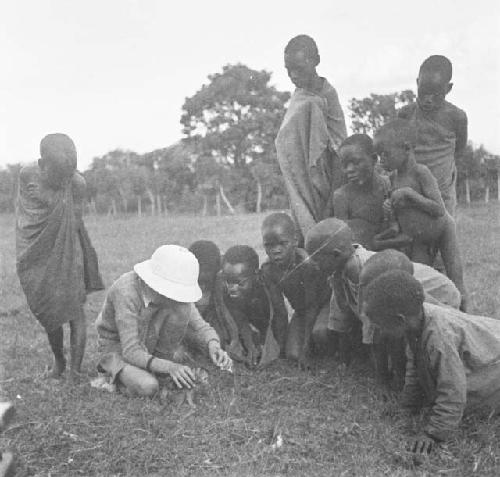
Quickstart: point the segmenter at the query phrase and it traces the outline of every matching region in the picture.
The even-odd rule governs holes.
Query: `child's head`
[[[374,168],[377,161],[377,156],[375,152],[372,139],[367,134],[354,134],[345,139],[341,145],[339,152],[342,168],[348,182],[362,186],[373,177]]]
[[[374,141],[374,147],[376,152],[380,158],[382,167],[386,170],[390,171],[397,170],[403,167],[407,162],[414,149],[416,132],[410,121],[403,119],[397,119],[386,124],[379,128],[375,134]]]
[[[222,272],[229,297],[235,300],[243,300],[248,297],[252,289],[257,272],[259,268],[259,258],[256,252],[252,247],[244,245],[237,245],[229,248],[223,256],[222,265]]]
[[[440,108],[446,96],[452,88],[451,77],[452,79],[452,65],[449,59],[441,55],[432,55],[423,62],[420,68],[417,83],[418,90],[417,99],[420,108],[427,112],[431,112]]]
[[[422,286],[410,273],[400,270],[391,270],[374,279],[366,288],[364,294],[363,314],[367,316],[370,320],[384,332],[394,337],[402,337],[406,332],[419,330],[423,314],[424,292]]]
[[[290,216],[284,213],[273,213],[264,219],[261,229],[264,247],[267,255],[270,261],[280,267],[284,268],[288,267],[294,256],[295,251],[297,247],[297,234],[295,225]]]
[[[203,295],[197,305],[201,312],[209,305],[212,292],[217,274],[221,267],[221,254],[219,249],[215,243],[207,240],[200,240],[191,244],[189,249],[197,259],[199,264],[199,270],[198,283],[202,291]]]
[[[77,155],[75,146],[72,140],[65,134],[56,133],[45,136],[40,143],[40,153],[41,157],[38,162],[40,168],[49,186],[54,189],[59,189],[72,178],[77,166]]]
[[[305,240],[305,246],[310,258],[318,265],[321,270],[329,275],[342,269],[354,252],[353,243],[353,235],[351,230],[346,223],[341,220],[334,218],[328,218],[316,224],[307,232]]]
[[[198,283],[199,265],[195,256],[186,248],[175,245],[163,245],[156,250],[149,259],[135,265],[134,270],[144,285],[144,292],[152,303],[159,306],[164,305],[171,300],[182,303],[195,303],[201,298],[202,293]]]
[[[284,51],[285,67],[287,69],[288,75],[294,85],[298,88],[312,89],[313,82],[317,75],[316,68],[320,61],[320,57],[316,43],[309,35],[298,35],[290,40],[286,46]]]
[[[405,271],[413,276],[414,268],[412,261],[403,253],[394,249],[388,249],[377,253],[376,253],[367,260],[363,266],[359,278],[359,289],[358,300],[360,307],[360,313],[363,307],[364,295],[366,287],[374,280],[386,272],[396,270]]]

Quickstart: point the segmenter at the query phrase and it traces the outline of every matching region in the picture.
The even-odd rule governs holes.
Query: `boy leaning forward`
[[[194,304],[202,295],[198,282],[199,265],[193,254],[183,247],[172,245],[164,245],[157,249],[149,260],[136,264],[133,271],[128,272],[119,277],[110,288],[96,322],[99,356],[98,370],[108,376],[112,384],[121,384],[131,395],[152,396],[159,390],[158,376],[169,374],[178,387],[192,388],[196,379],[190,366],[176,362],[177,350],[193,348],[208,356],[215,365],[223,368],[229,365],[230,358],[220,347],[219,338],[214,329],[202,319]]]

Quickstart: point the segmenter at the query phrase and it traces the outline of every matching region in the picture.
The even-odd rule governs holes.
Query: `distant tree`
[[[213,190],[217,199],[230,202],[224,193],[224,188],[231,186],[232,191],[230,195],[232,199],[247,206],[249,179],[255,183],[255,189],[262,192],[255,197],[263,197],[262,189],[264,185],[261,174],[256,173],[261,167],[255,168],[257,164],[271,164],[276,161],[274,141],[285,111],[285,105],[291,95],[287,92],[281,92],[269,84],[271,77],[270,72],[253,70],[242,64],[224,66],[222,72],[209,76],[209,83],[204,85],[195,95],[185,100],[181,121],[185,137],[184,142],[193,149],[197,157],[193,168],[198,169],[198,159],[202,163],[197,175],[200,187]],[[210,170],[208,177],[199,177],[206,170]],[[223,183],[230,177],[232,184]],[[258,204],[255,208],[259,209],[262,205]]]
[[[406,90],[386,95],[372,94],[368,97],[360,99],[352,98],[349,103],[350,117],[352,121],[352,129],[353,133],[363,133],[371,135],[379,128],[388,121],[396,118],[398,109],[415,101],[415,95],[412,90]]]

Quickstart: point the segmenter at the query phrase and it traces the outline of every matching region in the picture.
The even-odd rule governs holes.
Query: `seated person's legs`
[[[117,380],[124,386],[131,395],[138,396],[150,397],[157,393],[159,389],[159,383],[155,376],[145,370],[139,368],[129,364],[125,364],[125,365],[117,376]]]

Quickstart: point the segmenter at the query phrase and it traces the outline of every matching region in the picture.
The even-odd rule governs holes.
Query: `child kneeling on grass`
[[[177,387],[192,388],[195,384],[195,375],[190,367],[177,362],[155,356],[157,350],[161,350],[161,357],[168,351],[175,357],[175,348],[182,347],[184,342],[190,342],[207,354],[215,365],[224,368],[229,365],[230,357],[220,348],[219,337],[212,327],[202,319],[194,304],[201,298],[202,293],[198,284],[199,265],[194,255],[185,248],[174,245],[164,245],[157,249],[150,259],[135,265],[134,270],[124,274],[110,287],[101,311],[96,321],[98,337],[99,360],[98,369],[109,377],[113,384],[121,384],[131,395],[152,396],[160,389],[157,375],[170,375]]]
[[[450,439],[461,421],[464,411],[477,410],[482,408],[498,410],[500,406],[500,320],[467,314],[451,308],[424,303],[424,291],[421,284],[407,272],[394,270],[381,275],[370,283],[364,291],[364,314],[386,334],[406,339],[408,359],[402,402],[405,407],[416,409],[427,403],[432,408],[422,433],[410,443],[410,450],[417,453],[430,453],[435,442]]]

